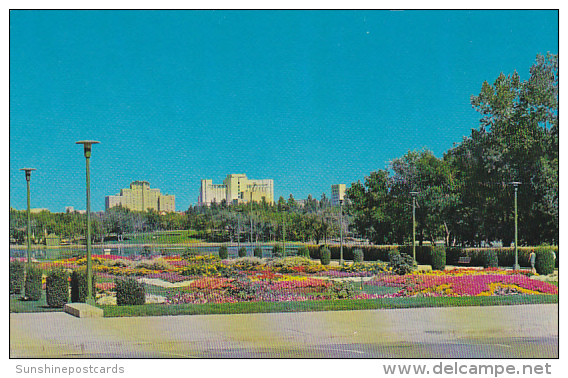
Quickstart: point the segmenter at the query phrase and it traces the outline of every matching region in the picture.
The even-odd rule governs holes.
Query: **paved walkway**
[[[10,357],[24,357],[92,358],[155,357],[163,358],[216,357],[380,357],[499,358],[504,357],[527,358],[558,358],[558,304],[537,305],[379,310],[223,315],[80,319],[63,313],[10,314]]]

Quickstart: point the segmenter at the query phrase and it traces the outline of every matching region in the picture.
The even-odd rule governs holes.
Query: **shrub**
[[[43,271],[36,267],[30,266],[26,269],[25,286],[25,295],[27,299],[32,301],[36,301],[40,300],[42,292],[42,279]]]
[[[290,257],[279,258],[270,262],[269,266],[275,271],[283,273],[289,273],[298,272],[298,267],[309,267],[316,264],[306,257],[296,256],[292,256]]]
[[[439,270],[443,271],[445,269],[446,263],[446,248],[443,246],[437,246],[433,248],[432,253],[432,258],[431,263],[433,271],[434,270]]]
[[[248,257],[244,256],[246,257],[241,257],[235,260],[232,260],[232,266],[241,270],[247,270],[245,271],[253,270],[257,270],[260,268],[264,265],[261,259],[262,258],[254,257]]]
[[[143,260],[137,263],[135,267],[141,269],[158,270],[162,271],[169,270],[172,268],[170,264],[165,260],[162,258],[155,258],[157,259],[149,260]]]
[[[496,250],[492,249],[482,249],[480,253],[481,261],[482,264],[484,268],[491,267],[498,267],[498,259]]]
[[[263,256],[263,252],[262,247],[258,246],[257,245],[254,249],[253,253],[255,257],[260,258],[264,257]]]
[[[330,299],[345,299],[354,297],[358,293],[349,282],[339,282],[335,281],[327,290],[327,294]]]
[[[238,250],[238,257],[246,257],[247,253],[246,247],[240,247]]]
[[[69,287],[68,276],[67,272],[62,269],[56,269],[51,270],[47,275],[46,282],[46,299],[48,307],[53,307],[57,308],[62,307],[68,302],[69,298]]]
[[[181,257],[184,259],[188,260],[198,255],[199,253],[197,249],[191,248],[187,248],[182,252]]]
[[[323,247],[320,251],[320,261],[322,265],[329,265],[331,260],[331,254],[330,250],[326,247]]]
[[[303,246],[300,246],[297,251],[297,256],[302,257],[310,258],[310,253],[307,247]]]
[[[226,245],[223,245],[219,247],[219,258],[222,259],[227,259],[228,257],[228,249]]]
[[[279,244],[275,244],[273,248],[272,255],[274,257],[282,257],[284,254],[282,245]]]
[[[358,248],[354,250],[353,251],[353,262],[363,262],[364,258],[364,254],[362,249]]]
[[[24,264],[18,261],[14,261],[9,263],[9,278],[10,276],[9,286],[10,294],[21,294],[22,289],[24,285]]]
[[[117,305],[121,306],[124,305],[141,305],[145,304],[145,292],[144,285],[133,278],[128,278],[124,279],[115,279],[116,291]]]
[[[73,271],[71,275],[71,302],[85,302],[88,293],[87,280],[87,274],[86,269],[78,269]],[[92,278],[92,292],[94,295],[95,291],[96,277],[93,273]]]
[[[553,252],[550,247],[541,247],[535,249],[536,255],[535,267],[538,274],[543,275],[548,275],[553,273],[555,264]]]
[[[411,273],[412,269],[413,269],[414,265],[413,257],[410,255],[393,251],[390,254],[388,268],[394,273],[399,275],[403,275]]]

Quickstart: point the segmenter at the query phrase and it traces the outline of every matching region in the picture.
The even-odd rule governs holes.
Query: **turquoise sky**
[[[91,191],[93,211],[104,210],[104,196],[116,194],[135,180],[148,180],[152,186],[176,197],[176,210],[185,210],[197,201],[200,179],[209,178],[219,184],[228,173],[245,173],[252,179],[274,178],[276,198],[293,194],[297,199],[329,193],[333,183],[351,184],[410,150],[428,148],[438,157],[478,126],[479,117],[470,104],[470,95],[479,93],[483,81],[493,82],[500,72],[509,74],[516,70],[526,80],[537,53],[558,52],[558,11],[10,11],[10,206],[21,209],[26,207],[25,178],[18,168],[31,166],[38,170],[32,174],[32,207],[61,212],[67,206],[85,209],[85,160],[76,140],[99,139],[91,160]]]

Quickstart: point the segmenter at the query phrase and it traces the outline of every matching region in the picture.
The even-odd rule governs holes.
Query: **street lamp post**
[[[90,203],[90,159],[93,144],[98,144],[101,142],[90,140],[77,141],[76,144],[82,144],[84,147],[84,155],[86,159],[86,204],[87,226],[87,239],[86,237],[87,247],[87,294],[86,303],[91,305],[95,304],[92,291],[92,270],[91,247],[91,232]]]
[[[515,263],[513,267],[514,270],[518,270],[520,269],[520,265],[518,263],[518,222],[517,203],[517,199],[518,185],[522,184],[520,183],[522,182],[511,182],[510,184],[514,186],[514,199],[515,221]]]
[[[30,187],[31,171],[35,171],[35,168],[23,168],[19,170],[25,171],[25,177],[27,184],[27,260],[28,266],[31,262],[31,231],[30,208]]]
[[[340,208],[340,264],[341,266],[344,264],[343,257],[343,229],[342,212],[342,208],[343,200],[341,199],[339,200]]]
[[[413,215],[412,213],[413,221],[413,227],[412,242],[413,260],[415,264],[416,262],[415,249],[415,231],[416,225],[415,216],[416,200],[416,196],[419,192],[409,192],[412,196],[413,202],[412,200]]]

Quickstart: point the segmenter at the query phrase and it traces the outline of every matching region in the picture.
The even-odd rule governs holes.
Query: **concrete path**
[[[10,314],[10,357],[65,358],[96,358],[155,357],[159,358],[224,357],[295,357],[386,358],[390,357],[479,358],[554,358],[558,357],[558,304],[539,305],[346,311],[293,313],[149,317],[119,318],[76,318],[64,313]]]

